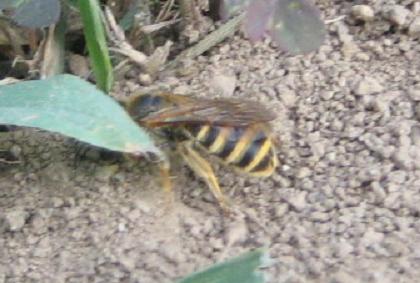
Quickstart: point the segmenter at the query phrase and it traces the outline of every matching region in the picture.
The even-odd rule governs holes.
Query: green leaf
[[[161,155],[159,150],[155,147],[148,134],[143,131],[129,116],[119,104],[99,90],[93,85],[75,76],[69,75],[60,75],[44,80],[28,81],[0,87],[0,124],[34,127],[62,134],[96,146],[112,150],[138,154],[149,152]]]
[[[27,0],[18,6],[13,16],[13,20],[18,24],[25,27],[32,28],[41,28],[49,26],[57,22],[59,18],[61,10],[60,0]]]
[[[87,45],[90,59],[98,86],[106,92],[109,92],[113,83],[113,73],[112,66],[110,61],[108,48],[107,46],[105,32],[102,20],[102,13],[99,4],[97,0],[79,0],[79,7],[84,29],[84,33]]]
[[[262,249],[257,249],[223,263],[214,265],[202,271],[193,274],[176,283],[261,283],[265,282],[264,274],[256,269],[264,267],[268,264],[268,254]]]
[[[326,32],[324,23],[320,17],[320,12],[317,7],[308,0],[275,0],[275,5],[273,19],[269,21],[269,33],[273,40],[283,49],[293,54],[307,53],[316,50],[324,41]]]

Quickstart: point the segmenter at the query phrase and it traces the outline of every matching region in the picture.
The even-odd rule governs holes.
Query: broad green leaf
[[[18,6],[13,15],[13,20],[18,24],[25,27],[32,28],[41,28],[49,26],[57,22],[59,18],[61,10],[60,0],[25,0],[22,4]]]
[[[293,54],[307,53],[316,50],[324,41],[326,32],[324,23],[320,17],[320,13],[317,7],[309,0],[274,0],[275,2],[274,14],[272,20],[269,20],[268,30],[271,37],[279,46],[281,48]]]
[[[264,274],[260,271],[258,269],[267,265],[269,260],[267,253],[261,249],[257,249],[223,263],[214,265],[202,271],[193,274],[176,283],[261,283],[265,282]]]
[[[113,83],[113,72],[110,60],[102,18],[102,14],[98,0],[79,0],[79,7],[83,25],[85,38],[87,45],[90,59],[97,83],[100,88],[106,92],[109,92]]]
[[[155,147],[148,134],[143,131],[129,116],[119,104],[99,90],[93,85],[75,76],[69,75],[60,75],[44,80],[28,81],[0,87],[0,124],[33,127],[62,134],[96,146],[106,148],[110,150],[139,154],[147,152],[151,152],[160,155],[160,151]]]

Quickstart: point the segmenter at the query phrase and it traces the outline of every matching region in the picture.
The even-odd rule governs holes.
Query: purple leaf
[[[270,18],[274,17],[274,12],[275,4],[276,0],[253,0],[247,8],[244,23],[244,30],[246,35],[250,40],[254,42],[258,40],[261,40],[267,31]]]

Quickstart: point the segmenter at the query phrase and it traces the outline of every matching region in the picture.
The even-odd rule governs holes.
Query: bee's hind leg
[[[172,194],[172,186],[170,174],[170,164],[168,160],[166,159],[159,162],[159,164],[160,174],[162,178],[162,186],[164,190],[167,194]]]
[[[187,164],[199,177],[203,178],[206,183],[210,189],[212,193],[219,203],[219,204],[225,212],[230,212],[230,207],[220,188],[218,181],[210,164],[194,149],[192,141],[186,141],[178,145],[178,152],[180,153]]]
[[[170,162],[166,156],[164,156],[158,161],[159,173],[160,173],[161,185],[165,192],[165,206],[167,211],[170,208],[173,203],[174,199],[172,187],[171,177],[170,172]]]

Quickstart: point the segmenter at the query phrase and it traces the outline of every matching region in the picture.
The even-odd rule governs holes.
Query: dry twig
[[[116,47],[117,48],[110,48],[111,51],[121,54],[129,58],[134,62],[140,66],[145,67],[147,63],[148,57],[143,53],[139,51],[134,49],[126,40],[124,32],[118,25],[110,9],[106,5],[105,10],[105,24],[107,32],[109,38]]]
[[[0,158],[0,163],[11,164],[18,164],[22,162],[18,160],[13,161],[11,160],[7,160],[3,158]]]

